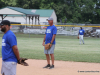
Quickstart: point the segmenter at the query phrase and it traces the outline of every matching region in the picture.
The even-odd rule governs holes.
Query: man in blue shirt
[[[10,29],[10,22],[7,20],[3,20],[0,24],[0,26],[1,30],[4,34],[2,38],[2,63],[1,74],[4,75],[16,75],[16,71],[17,61],[18,60],[20,59],[19,52],[17,46],[17,40],[15,35]]]
[[[84,45],[84,42],[83,37],[85,32],[84,29],[83,30],[81,26],[78,34],[80,43],[80,45],[82,40],[83,43]]]
[[[49,17],[51,18],[48,18],[48,22],[50,26],[47,27],[44,38],[43,42],[43,46],[46,46],[44,45],[49,43],[52,44],[51,48],[47,50],[46,51],[44,47],[44,52],[46,56],[47,62],[47,66],[43,67],[46,68],[51,67],[49,69],[55,68],[54,67],[54,54],[55,42],[55,38],[57,33],[57,29],[56,26],[53,25],[53,18]],[[51,56],[52,65],[50,67],[50,57]],[[49,57],[49,53],[50,55]]]

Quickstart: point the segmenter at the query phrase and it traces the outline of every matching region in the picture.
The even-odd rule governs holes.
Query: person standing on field
[[[43,44],[41,45],[46,46],[44,45],[49,43],[52,44],[51,48],[47,50],[45,50],[45,49],[44,47],[44,52],[46,56],[47,61],[47,65],[44,67],[42,68],[47,68],[51,69],[54,68],[54,54],[55,42],[55,38],[57,33],[57,29],[56,26],[53,25],[53,18],[49,17],[51,18],[48,18],[48,22],[50,26],[47,27],[44,38],[43,43]],[[52,65],[50,65],[50,55],[51,57]]]
[[[78,34],[80,43],[81,45],[81,40],[84,45],[84,39],[83,41],[84,33],[85,33],[84,28],[83,30],[81,26]]]
[[[16,68],[18,60],[20,60],[19,52],[17,46],[17,39],[15,35],[10,29],[10,21],[6,20],[3,20],[0,24],[0,26],[1,30],[4,34],[2,38],[2,51],[1,49],[2,53],[2,63],[1,74],[4,75],[16,75]]]

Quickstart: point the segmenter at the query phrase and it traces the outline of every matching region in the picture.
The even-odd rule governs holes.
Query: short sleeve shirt
[[[5,61],[9,62],[10,61],[17,62],[17,59],[13,51],[12,47],[15,45],[17,45],[17,40],[15,34],[10,30],[8,31],[3,35],[2,42],[2,60]]]
[[[85,31],[83,29],[81,30],[81,28],[79,31],[79,35],[84,35]]]
[[[54,34],[57,34],[57,30],[56,26],[52,25],[53,26],[48,26],[45,33],[46,34],[45,43],[45,44],[50,43]],[[53,44],[55,44],[55,40],[54,38]]]

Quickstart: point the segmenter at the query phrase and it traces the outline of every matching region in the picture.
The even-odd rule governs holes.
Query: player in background
[[[85,33],[84,28],[83,30],[81,26],[78,34],[79,38],[80,45],[82,40],[83,43],[84,45],[84,39],[83,41],[84,33]]]
[[[16,75],[16,69],[17,63],[20,59],[19,52],[17,46],[17,40],[15,35],[10,29],[10,21],[6,20],[3,20],[0,24],[0,26],[1,30],[4,34],[2,38],[2,51],[1,49],[2,53],[2,63],[1,74],[4,75]]]

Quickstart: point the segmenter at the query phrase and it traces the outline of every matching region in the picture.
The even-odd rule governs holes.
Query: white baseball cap
[[[51,17],[50,17],[46,20],[50,20],[49,21],[54,19]]]

